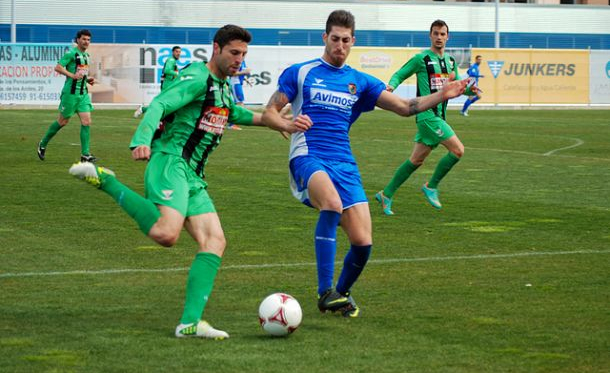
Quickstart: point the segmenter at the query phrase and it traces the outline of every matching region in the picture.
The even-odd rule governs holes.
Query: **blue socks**
[[[334,263],[336,252],[336,234],[341,215],[340,213],[333,211],[321,210],[315,232],[315,247],[317,263],[318,283],[318,294],[322,294],[324,291],[333,286],[334,267]]]
[[[478,96],[476,96],[472,99],[468,98],[464,104],[464,105],[461,111],[464,112],[465,112],[468,110],[469,106],[473,104],[475,102],[479,100]]]
[[[361,246],[357,246],[352,244],[350,249],[345,258],[343,269],[337,284],[336,290],[341,294],[346,294],[357,280],[368,260],[370,255],[372,246],[371,245]]]
[[[323,210],[320,213],[315,232],[315,247],[317,263],[318,285],[318,294],[321,295],[329,288],[333,287],[334,269],[334,264],[336,253],[336,238],[337,228],[342,214],[333,211]],[[346,294],[358,278],[365,266],[370,256],[372,245],[360,246],[352,245],[344,260],[344,265],[336,287],[337,291],[342,294]]]

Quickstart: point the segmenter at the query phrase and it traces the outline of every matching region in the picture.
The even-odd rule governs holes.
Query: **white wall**
[[[157,0],[115,0],[91,1],[65,0],[61,1],[39,0],[17,0],[17,23],[34,24],[81,24],[86,25],[216,27],[229,23],[235,23],[247,28],[323,29],[328,14],[334,9],[347,9],[356,15],[357,28],[365,30],[389,30],[404,31],[427,30],[432,20],[439,18],[445,20],[453,31],[494,32],[494,3],[414,3],[408,2],[356,1],[263,1]],[[610,34],[610,7],[513,4],[503,3],[500,12],[500,32],[524,32],[594,34]],[[11,24],[11,0],[0,0],[0,23]]]

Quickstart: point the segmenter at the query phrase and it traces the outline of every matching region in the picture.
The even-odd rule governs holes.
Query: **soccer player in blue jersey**
[[[482,56],[478,55],[475,58],[475,63],[471,65],[467,72],[469,79],[474,79],[474,82],[471,81],[469,84],[476,88],[468,91],[476,95],[469,96],[464,105],[461,111],[462,116],[468,116],[468,109],[470,105],[477,101],[481,99],[481,92],[478,88],[478,79],[485,76],[480,75],[480,65],[482,61]]]
[[[236,104],[242,106],[244,105],[244,101],[243,84],[245,80],[252,70],[247,66],[245,61],[242,61],[240,68],[230,79],[231,90],[233,98]]]
[[[247,67],[245,60],[241,64],[239,71],[232,75],[230,79],[231,94],[235,103],[240,106],[244,106],[244,99],[243,84],[247,77],[250,73],[251,69]],[[235,130],[242,130],[237,124],[229,123],[227,126],[227,128]]]
[[[290,150],[290,182],[293,195],[303,203],[318,210],[319,216],[314,236],[318,276],[318,308],[322,311],[340,312],[344,317],[359,317],[360,310],[349,293],[368,260],[372,246],[372,228],[369,207],[357,165],[351,150],[349,135],[350,127],[362,112],[371,111],[377,106],[404,116],[409,116],[428,109],[447,99],[463,94],[466,85],[466,81],[450,81],[442,89],[432,95],[406,100],[386,91],[386,85],[378,79],[351,68],[345,62],[355,41],[355,20],[352,14],[343,10],[336,10],[329,15],[323,37],[325,48],[321,58],[290,66],[280,76],[277,90],[270,99],[262,118],[263,123],[281,123],[280,109],[291,102],[293,115],[307,116],[313,123],[310,129],[298,135],[292,135]],[[333,288],[337,228],[339,224],[347,235],[351,245],[344,261],[344,265],[337,283]]]

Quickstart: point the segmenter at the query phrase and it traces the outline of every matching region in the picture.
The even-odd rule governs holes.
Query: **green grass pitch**
[[[287,161],[288,142],[275,132],[260,127],[227,132],[205,171],[229,244],[204,318],[232,335],[226,341],[178,340],[172,335],[182,311],[185,279],[196,248],[186,231],[174,249],[159,248],[140,233],[133,221],[105,194],[68,175],[68,168],[80,155],[77,117],[50,142],[44,163],[36,158],[36,144],[56,116],[56,110],[0,110],[0,372],[461,372],[610,372],[610,111],[581,110],[531,111],[473,111],[467,119],[450,110],[448,120],[466,146],[465,157],[440,184],[442,211],[432,209],[419,191],[445,150],[438,148],[396,195],[393,217],[384,217],[373,197],[411,152],[415,120],[378,111],[361,116],[350,133],[371,207],[374,241],[372,259],[352,292],[362,308],[361,318],[350,320],[317,311],[313,231],[318,214],[295,201],[288,188]],[[100,164],[114,170],[121,181],[142,193],[144,163],[131,161],[128,143],[137,124],[129,111],[96,110],[93,114],[92,149]],[[269,292],[288,292],[300,301],[305,315],[301,326],[291,337],[279,339],[265,336],[257,323],[257,305]],[[344,233],[339,234],[338,262],[348,248]]]

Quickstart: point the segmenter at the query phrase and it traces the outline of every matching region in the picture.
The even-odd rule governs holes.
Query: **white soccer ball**
[[[293,297],[284,293],[275,293],[266,297],[261,303],[259,307],[259,321],[264,331],[273,336],[285,336],[294,332],[299,326],[302,320],[302,312],[299,302]]]

